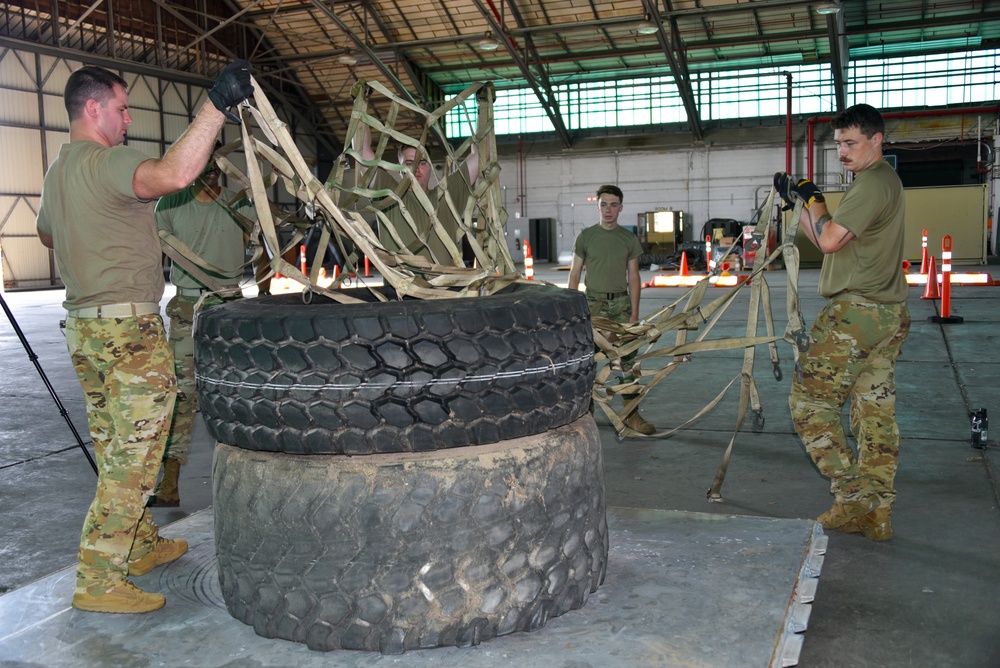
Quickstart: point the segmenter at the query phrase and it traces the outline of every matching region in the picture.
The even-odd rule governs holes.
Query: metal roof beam
[[[503,27],[492,13],[481,0],[472,0],[486,19],[492,30],[501,40],[509,54],[532,90],[551,122],[562,144],[567,148],[572,147],[572,140],[560,113],[550,86],[540,85],[535,75],[519,53],[512,39],[506,33]]]
[[[194,30],[200,32],[201,28],[181,13],[166,0],[152,0],[164,10],[171,14]],[[339,141],[335,139],[331,142],[328,135],[317,132],[316,137],[317,142],[321,144],[335,156],[343,151]],[[293,105],[283,105],[283,109],[294,116],[300,121],[313,126],[318,131],[319,127],[316,121],[308,118]],[[217,47],[220,53],[233,60],[238,60],[239,56],[233,52],[224,44],[209,35],[208,41]],[[279,91],[264,79],[260,79],[258,83],[269,88],[268,92],[282,100],[281,90]],[[304,101],[308,101],[308,96],[304,96]]]
[[[643,7],[650,16],[652,21],[659,27],[656,37],[669,63],[672,74],[688,118],[689,128],[695,140],[700,142],[704,137],[704,132],[702,127],[698,108],[690,81],[690,77],[683,51],[683,47],[674,18],[668,18],[670,34],[666,32],[664,23],[661,19],[655,0],[643,0]],[[662,0],[668,13],[672,11],[671,0]]]
[[[321,11],[342,30],[361,51],[365,53],[380,72],[388,79],[399,94],[403,95],[416,105],[420,103],[399,79],[393,71],[388,67],[363,38],[354,33],[338,15],[321,0],[312,0],[312,5]],[[397,62],[402,62],[416,90],[417,95],[426,103],[428,94],[421,84],[425,78],[415,67],[408,63],[406,59],[392,40],[387,29],[379,16],[368,10],[368,16],[372,17],[388,43],[387,48],[391,48],[397,57]]]
[[[849,50],[845,33],[846,26],[843,11],[826,16],[830,54],[830,65],[832,72],[833,84],[837,110],[844,110],[846,106],[846,90],[847,70],[849,58]]]

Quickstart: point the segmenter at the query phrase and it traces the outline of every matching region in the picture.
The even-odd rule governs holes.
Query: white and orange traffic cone
[[[952,237],[949,235],[945,235],[942,240],[942,266],[941,305],[940,316],[933,316],[928,319],[931,322],[947,324],[964,323],[964,318],[960,316],[952,316],[950,313],[950,292],[952,265]],[[928,276],[928,282],[930,282],[930,276]]]
[[[525,275],[527,280],[533,280],[534,276],[533,262],[533,258],[530,244],[526,241],[524,244],[524,255]]]
[[[928,274],[928,252],[927,248],[928,238],[928,233],[927,229],[922,229],[922,251],[921,264],[919,274]]]

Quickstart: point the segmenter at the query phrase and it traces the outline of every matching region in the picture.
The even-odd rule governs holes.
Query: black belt
[[[628,291],[611,293],[599,292],[588,291],[588,295],[594,297],[594,298],[607,299],[609,300],[619,298],[624,296],[628,296]]]

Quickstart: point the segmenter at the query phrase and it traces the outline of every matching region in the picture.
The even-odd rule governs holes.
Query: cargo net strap
[[[748,414],[752,412],[754,432],[762,429],[764,418],[759,392],[753,375],[756,345],[768,345],[774,379],[783,379],[776,341],[784,340],[793,344],[795,364],[808,342],[800,311],[797,290],[799,258],[794,242],[801,210],[801,203],[784,219],[781,245],[769,255],[764,255],[776,193],[772,190],[751,221],[755,225],[751,243],[759,248],[750,274],[713,301],[704,303],[707,290],[736,245],[730,246],[708,276],[675,301],[636,323],[622,324],[603,318],[593,319],[597,360],[606,362],[598,371],[593,394],[594,403],[600,406],[618,432],[619,437],[643,435],[625,425],[625,418],[639,407],[650,391],[698,353],[743,348],[744,360],[741,370],[704,408],[676,427],[649,436],[665,438],[694,424],[721,402],[733,385],[739,382],[740,394],[734,431],[708,495],[711,501],[722,501],[721,490],[736,437]],[[787,274],[787,327],[783,334],[775,333],[769,289],[764,271],[781,257]],[[745,336],[709,340],[709,334],[738,295],[749,286],[751,292]],[[668,357],[666,364],[651,372],[643,372],[643,364],[654,360],[661,361]],[[616,394],[623,396],[623,408],[616,412],[609,404]],[[677,333],[673,345],[660,344],[660,339],[669,332]],[[622,358],[634,353],[626,366]],[[700,334],[692,340],[689,334],[700,330]],[[759,331],[762,318],[765,332]]]
[[[467,242],[475,258],[475,265],[500,276],[516,276],[517,270],[508,252],[504,233],[507,215],[502,203],[493,124],[494,86],[490,83],[475,83],[434,111],[428,112],[395,95],[379,82],[360,80],[353,89],[354,104],[345,142],[345,152],[338,161],[327,185],[340,206],[350,209],[365,201],[362,210],[374,216],[400,249],[405,246],[385,211],[393,207],[412,236],[421,241],[425,249],[420,255],[397,253],[397,260],[415,273],[430,276],[453,273],[453,267],[463,267],[462,240]],[[428,157],[427,142],[433,132],[446,152],[444,173],[431,192],[424,192],[411,170],[393,159],[396,146],[414,148],[414,162]],[[441,129],[445,116],[454,111],[469,125],[469,138],[453,149]],[[395,127],[401,115],[422,120],[422,132],[416,139],[400,132]],[[449,184],[456,179],[464,180],[472,195],[466,202],[455,202],[449,193]],[[422,217],[431,223],[422,230],[402,198],[408,192],[412,193]],[[379,171],[395,176],[395,188],[371,188],[373,179]],[[375,135],[379,138],[372,148],[374,155],[369,161],[354,148],[358,137],[367,145]],[[439,217],[441,207],[458,223],[457,236],[444,227]],[[376,99],[389,108],[384,121],[368,111]],[[467,163],[476,164],[478,178],[471,185]],[[357,167],[353,179],[345,173],[352,161]],[[469,107],[475,101],[474,111]]]
[[[507,251],[503,233],[506,216],[502,206],[492,127],[493,87],[488,84],[475,84],[434,112],[427,112],[393,95],[380,84],[361,82],[355,89],[355,107],[342,154],[327,185],[318,180],[256,80],[254,100],[239,107],[243,121],[241,130],[247,168],[244,173],[231,160],[218,160],[220,168],[243,189],[239,194],[252,199],[257,217],[250,239],[259,239],[270,255],[270,269],[304,285],[304,297],[317,292],[342,303],[360,301],[337,289],[346,276],[362,276],[357,267],[366,256],[385,281],[402,296],[430,299],[490,294],[521,279]],[[468,204],[445,199],[462,228],[477,259],[475,267],[466,267],[461,258],[461,244],[447,237],[427,194],[421,190],[409,169],[380,159],[389,137],[416,148],[426,156],[425,141],[430,132],[438,130],[440,118],[475,94],[478,102],[477,132],[455,150],[444,140],[449,154],[448,164],[463,163],[479,138],[491,143],[489,150],[480,151],[482,172]],[[447,258],[395,253],[385,247],[360,211],[347,208],[362,198],[389,198],[399,204],[406,189],[411,187],[433,223],[432,228],[450,250]],[[393,130],[390,122],[383,123],[366,112],[368,100],[373,91],[391,99],[389,117],[394,121],[401,107],[426,119],[423,133],[417,141]],[[398,190],[377,191],[344,184],[348,158],[365,167],[366,174],[376,167],[403,173]],[[354,133],[362,122],[384,131],[376,159],[365,164],[351,147]],[[319,239],[308,276],[282,257],[318,226]],[[323,286],[318,277],[330,242],[338,244],[346,265],[339,281]],[[266,189],[278,183],[308,211],[308,219],[290,215],[269,202]],[[362,209],[386,221],[384,212],[370,204]],[[291,241],[281,247],[279,229],[291,231]],[[447,190],[447,178],[463,178],[462,170],[447,175],[438,186]],[[411,228],[416,229],[411,215],[405,214]],[[372,290],[378,299],[387,299],[382,293]]]

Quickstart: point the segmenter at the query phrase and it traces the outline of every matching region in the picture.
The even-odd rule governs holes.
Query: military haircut
[[[415,151],[415,155],[418,150],[417,147],[408,144],[398,143],[396,146],[396,150],[397,160],[399,164],[403,164],[405,160],[404,151],[408,149],[412,149]],[[429,154],[425,151],[421,151],[422,158],[420,159],[430,162]]]
[[[885,134],[885,126],[883,117],[877,109],[867,104],[856,104],[835,115],[831,122],[832,129],[840,130],[856,127],[870,140],[877,133]]]
[[[87,101],[93,99],[103,104],[112,96],[116,85],[120,86],[127,91],[128,87],[127,82],[121,77],[105,69],[94,66],[87,66],[73,72],[67,82],[64,92],[64,103],[71,121],[79,117],[82,113]]]
[[[618,197],[619,201],[622,202],[624,201],[623,194],[621,189],[614,185],[603,185],[597,190],[596,195],[598,200],[602,194],[609,194]]]

